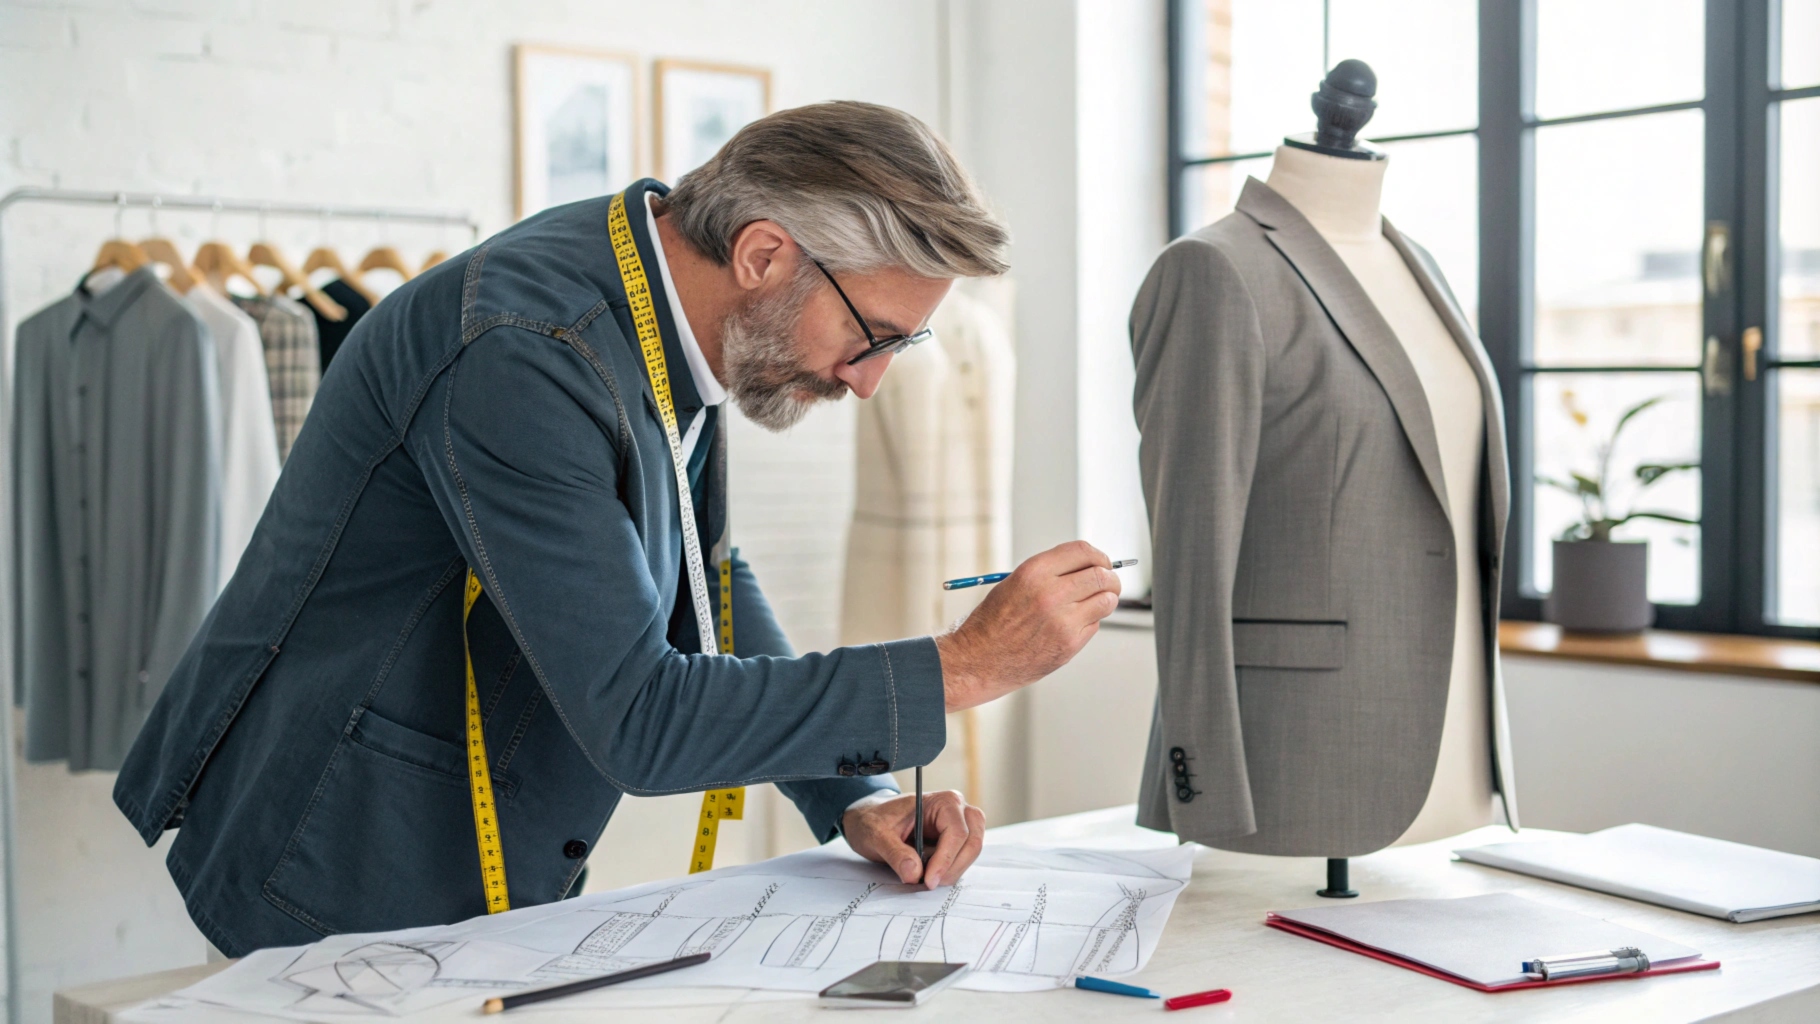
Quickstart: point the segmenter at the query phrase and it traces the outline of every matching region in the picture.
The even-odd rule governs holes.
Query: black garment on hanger
[[[322,370],[326,370],[334,355],[359,319],[371,309],[371,304],[351,286],[340,279],[335,279],[323,285],[320,290],[348,311],[346,318],[338,322],[330,320],[311,307],[317,322]]]

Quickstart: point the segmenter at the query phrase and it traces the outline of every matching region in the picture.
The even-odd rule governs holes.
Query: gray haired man
[[[888,770],[927,763],[944,746],[944,712],[981,704],[1037,680],[1073,657],[1117,602],[1118,582],[1102,553],[1076,542],[1033,556],[947,635],[795,656],[746,566],[726,549],[724,398],[773,431],[791,426],[817,400],[872,395],[895,354],[915,342],[954,277],[1002,273],[1006,235],[948,149],[916,119],[880,106],[840,102],[788,110],[750,125],[672,192],[653,181],[537,215],[409,283],[361,321],[332,364],[241,566],[151,709],[114,796],[148,844],[179,827],[167,863],[203,935],[228,955],[343,933],[442,923],[568,895],[623,792],[651,796],[775,781],[824,840],[838,834],[909,883],[951,883],[977,856],[984,817],[955,792],[933,794],[922,822],[935,844],[925,866],[910,849],[911,798],[899,796]]]

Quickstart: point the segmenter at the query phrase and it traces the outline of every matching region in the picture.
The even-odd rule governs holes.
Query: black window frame
[[[1525,587],[1533,562],[1533,406],[1530,382],[1537,372],[1604,370],[1686,371],[1692,367],[1535,367],[1527,360],[1534,328],[1535,132],[1553,125],[1698,109],[1704,111],[1704,222],[1711,237],[1715,225],[1724,225],[1728,265],[1716,291],[1702,287],[1701,596],[1695,605],[1657,604],[1655,628],[1820,639],[1820,626],[1786,625],[1769,620],[1775,569],[1773,383],[1778,368],[1820,368],[1820,360],[1777,359],[1779,154],[1777,148],[1780,102],[1820,97],[1820,85],[1783,89],[1772,86],[1780,53],[1780,0],[1705,0],[1705,94],[1698,100],[1543,119],[1535,115],[1536,0],[1478,0],[1478,124],[1473,127],[1397,136],[1367,136],[1384,143],[1471,134],[1478,138],[1478,314],[1480,335],[1500,379],[1513,485],[1502,595],[1503,618],[1540,620],[1542,598]],[[1187,178],[1193,167],[1270,155],[1249,152],[1212,157],[1184,152],[1184,19],[1200,9],[1199,0],[1170,0],[1167,192],[1172,237],[1198,226],[1185,224]],[[1741,342],[1745,327],[1761,328],[1764,341],[1754,379],[1746,377]],[[1323,38],[1325,64],[1346,55],[1329,53]]]

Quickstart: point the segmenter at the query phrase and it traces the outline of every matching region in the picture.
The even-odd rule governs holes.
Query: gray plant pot
[[[1655,612],[1647,591],[1648,542],[1555,541],[1553,545],[1553,591],[1544,599],[1544,617],[1567,630],[1606,633],[1638,632],[1652,625]]]

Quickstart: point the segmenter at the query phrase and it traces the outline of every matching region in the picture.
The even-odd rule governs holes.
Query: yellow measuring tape
[[[482,591],[479,577],[471,569],[467,572],[463,608],[463,639],[466,670],[466,732],[470,787],[486,906],[489,914],[510,910],[501,839],[484,735],[479,699],[467,631],[467,623],[473,607]]]
[[[719,626],[717,639],[713,611],[709,608],[704,563],[660,330],[650,288],[625,210],[625,192],[612,198],[609,208],[609,235],[670,451],[675,475],[687,568],[701,651],[709,655],[733,653],[731,557],[719,559]],[[467,665],[467,743],[471,794],[487,909],[490,914],[509,909],[502,848],[484,738],[484,728],[466,632],[468,616],[482,589],[476,573],[468,571],[463,617],[464,654]],[[743,819],[744,787],[704,792],[700,821],[692,845],[690,873],[712,869],[720,820]]]

